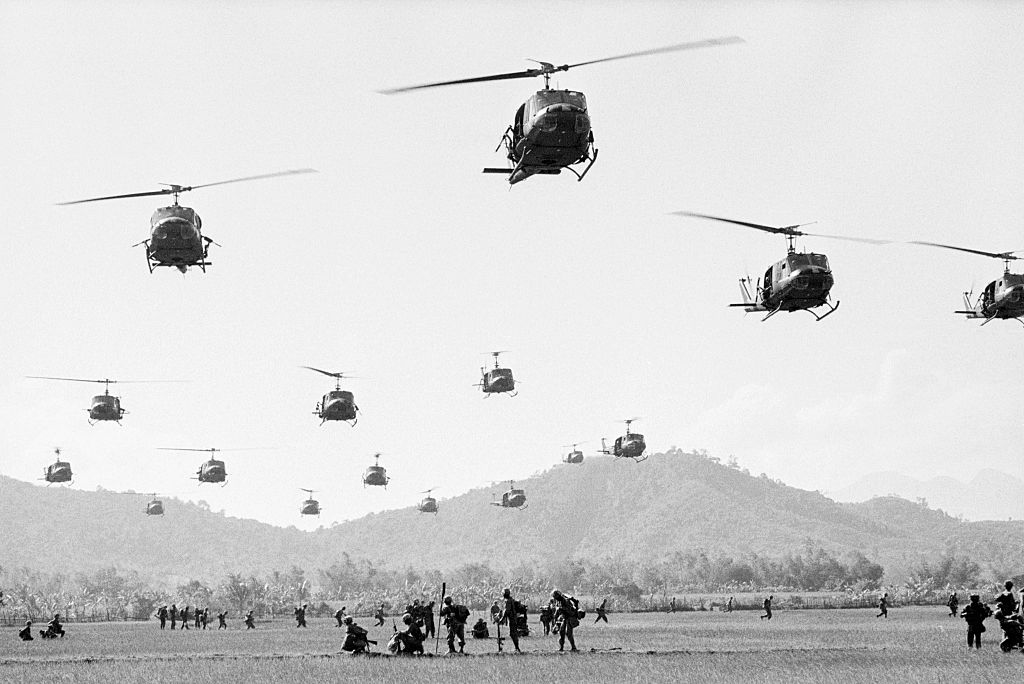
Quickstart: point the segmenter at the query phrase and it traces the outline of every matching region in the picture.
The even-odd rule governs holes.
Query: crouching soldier
[[[474,625],[472,629],[472,637],[476,639],[489,639],[489,631],[488,626],[484,618],[480,617]]]
[[[355,654],[367,652],[369,644],[376,644],[376,641],[369,640],[367,637],[367,630],[357,625],[351,616],[347,616],[343,619],[346,626],[346,638],[341,649]]]
[[[969,603],[960,614],[968,624],[967,643],[969,648],[974,647],[981,649],[981,636],[985,629],[983,622],[988,617],[992,615],[990,608],[985,604],[981,603],[979,594],[971,594]]]
[[[403,615],[402,620],[406,627],[404,630],[398,633],[401,646],[401,653],[407,655],[423,655],[424,651],[423,644],[425,637],[418,623],[411,614],[407,613]]]
[[[23,628],[18,633],[19,638],[23,641],[29,641],[34,640],[31,631],[32,621],[28,620]]]
[[[1007,652],[1024,647],[1024,620],[1021,615],[1016,613],[1008,614],[1004,614],[1002,609],[997,609],[993,616],[998,620],[1004,636],[999,645],[1003,652]]]
[[[53,639],[58,637],[62,638],[66,635],[60,620],[60,614],[58,613],[47,623],[47,627],[45,631],[40,631],[41,637],[45,639]]]

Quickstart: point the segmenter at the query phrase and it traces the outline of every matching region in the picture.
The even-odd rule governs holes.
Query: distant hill
[[[981,469],[968,483],[949,477],[935,477],[927,479],[919,479],[895,472],[880,472],[868,474],[849,486],[824,493],[837,501],[850,502],[861,502],[877,496],[897,495],[910,500],[925,499],[929,506],[969,520],[1024,520],[1024,499],[1018,496],[997,494],[1001,492],[1020,492],[1024,481],[1012,475],[991,469]]]
[[[164,518],[147,518],[141,513],[142,498],[138,495],[45,488],[0,476],[0,566],[90,571],[105,567],[137,571],[145,578],[172,586],[194,578],[217,582],[230,572],[260,573],[299,566],[312,573],[341,559],[343,553],[393,568],[448,569],[468,563],[486,563],[499,570],[522,563],[551,563],[563,559],[662,558],[676,551],[702,549],[710,553],[737,556],[752,552],[775,557],[802,550],[809,542],[837,553],[857,549],[885,567],[890,578],[896,578],[923,555],[936,554],[949,547],[970,549],[979,561],[1003,562],[1016,558],[1024,540],[1024,529],[1016,522],[967,523],[896,497],[883,497],[859,504],[840,504],[817,493],[799,490],[764,477],[754,477],[698,455],[674,451],[637,464],[608,457],[591,458],[579,466],[560,466],[517,484],[528,492],[527,510],[508,510],[488,505],[501,487],[480,488],[441,502],[437,516],[407,508],[370,515],[325,529],[308,532],[224,516],[196,505],[170,500]]]

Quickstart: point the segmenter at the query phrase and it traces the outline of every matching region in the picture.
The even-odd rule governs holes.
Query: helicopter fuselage
[[[497,393],[513,392],[515,388],[515,383],[511,369],[505,368],[500,368],[486,369],[482,368],[482,380],[481,387],[483,392],[488,394]]]
[[[358,406],[354,403],[354,396],[352,392],[341,390],[333,390],[324,395],[316,413],[324,421],[355,421],[357,417]]]
[[[224,461],[212,459],[203,464],[197,474],[200,483],[226,483],[226,470]]]
[[[303,502],[299,512],[303,515],[314,515],[319,516],[321,512],[319,502],[314,499],[308,499]]]
[[[779,261],[766,271],[760,302],[764,309],[771,310],[794,311],[814,308],[826,304],[834,280],[826,256],[822,254],[790,252],[785,259]]]
[[[563,459],[563,462],[569,464],[578,464],[582,463],[584,459],[584,455],[582,451],[576,450],[566,455]]]
[[[514,121],[504,138],[507,156],[513,167],[509,172],[509,184],[515,184],[535,174],[557,175],[563,169],[587,161],[593,162],[596,156],[585,94],[576,91],[543,89],[537,92],[517,110]],[[507,172],[501,169],[491,169],[486,172]],[[581,174],[577,174],[581,181],[589,167]]]
[[[521,489],[512,489],[502,495],[501,507],[512,508],[518,508],[523,506],[526,501],[525,491]]]
[[[162,501],[158,500],[154,500],[147,504],[146,513],[148,515],[164,515],[164,510]]]
[[[387,477],[385,468],[377,465],[368,467],[363,476],[363,482],[364,486],[382,486],[386,488],[389,478]]]
[[[626,433],[628,434],[616,438],[613,448],[613,455],[617,457],[633,458],[636,459],[642,456],[646,448],[646,446],[643,435],[638,433]]]
[[[438,510],[437,500],[432,497],[426,497],[421,501],[417,507],[419,512],[424,513],[432,513],[436,514]]]
[[[44,472],[44,478],[47,483],[63,483],[70,482],[73,476],[70,463],[57,460],[54,464],[49,465]]]
[[[964,311],[969,317],[991,319],[1014,319],[1024,317],[1024,275],[1007,272],[999,280],[993,281],[988,284],[973,304],[967,300],[969,311]]]
[[[175,204],[157,209],[151,217],[150,239],[145,244],[150,271],[161,266],[174,267],[184,273],[188,267],[197,266],[203,269],[210,263],[206,261],[209,240],[203,237],[201,231],[202,222],[198,214],[191,208]]]
[[[90,421],[119,421],[123,416],[125,412],[120,404],[119,397],[106,394],[92,397],[91,405],[88,411]]]

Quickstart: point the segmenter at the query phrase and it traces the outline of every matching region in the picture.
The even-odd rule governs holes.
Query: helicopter
[[[71,483],[73,475],[70,462],[60,460],[61,451],[59,447],[55,447],[54,451],[56,455],[56,462],[46,467],[43,478],[48,484],[56,484]]]
[[[602,447],[599,451],[602,453],[612,455],[617,458],[630,458],[638,462],[646,460],[644,453],[646,446],[643,435],[639,433],[630,433],[630,424],[640,419],[635,417],[623,420],[626,426],[625,435],[616,438],[613,447],[609,450],[606,445],[604,437],[602,440]]]
[[[972,292],[963,292],[965,310],[956,310],[956,314],[963,314],[969,319],[985,319],[980,325],[984,325],[996,319],[1012,319],[1024,323],[1021,319],[1024,314],[1024,275],[1010,273],[1010,262],[1022,258],[1013,254],[1024,250],[995,253],[974,249],[921,241],[910,241],[909,244],[925,245],[977,254],[1003,260],[1004,264],[1004,273],[1000,279],[990,282],[972,303]]]
[[[97,395],[92,398],[90,408],[86,409],[90,425],[103,421],[113,421],[119,424],[122,417],[127,411],[122,408],[119,396],[109,395],[109,385],[113,383],[139,383],[162,382],[176,382],[172,381],[146,380],[122,381],[108,379],[96,380],[73,378],[42,376],[25,376],[34,379],[45,379],[65,381],[82,382],[105,383],[104,395]]]
[[[432,513],[436,515],[438,511],[438,505],[436,499],[430,495],[434,488],[431,488],[421,493],[428,495],[418,503],[417,510],[422,513]]]
[[[482,390],[486,398],[493,394],[509,393],[509,396],[514,397],[519,393],[515,389],[515,383],[511,369],[507,368],[499,368],[498,357],[504,351],[495,351],[490,353],[494,358],[494,368],[489,370],[485,367],[481,367],[482,380],[478,385]]]
[[[490,505],[506,508],[512,508],[524,510],[528,507],[526,504],[526,495],[523,489],[514,487],[514,481],[510,480],[509,483],[510,489],[502,495],[501,502],[492,501]]]
[[[162,500],[156,498],[157,494],[154,493],[149,495],[154,497],[146,506],[145,513],[149,516],[153,516],[157,515],[162,516],[164,515],[164,506]]]
[[[168,186],[160,190],[100,197],[57,203],[61,206],[116,199],[164,195],[173,195],[173,205],[156,209],[150,220],[150,238],[133,246],[145,246],[146,261],[151,274],[157,267],[173,267],[185,274],[190,267],[199,267],[204,273],[211,262],[207,261],[209,246],[216,243],[210,238],[202,234],[202,221],[194,209],[180,205],[178,199],[181,193],[201,188],[282,176],[317,172],[307,168],[245,177],[192,186],[184,186],[176,184],[160,184]]]
[[[794,238],[800,236],[823,237],[874,244],[889,244],[889,241],[865,238],[809,233],[797,229],[807,224],[776,227],[701,214],[679,211],[675,215],[708,219],[784,235],[788,241],[788,249],[786,257],[768,268],[762,281],[758,280],[751,294],[751,277],[740,278],[740,288],[743,302],[729,305],[736,307],[743,307],[746,312],[768,312],[761,321],[766,321],[780,311],[807,311],[820,321],[837,310],[840,302],[830,303],[830,290],[835,282],[826,255],[813,253],[796,252],[793,243]],[[811,310],[824,305],[829,311],[820,315]]]
[[[215,448],[201,449],[179,448],[157,448],[163,450],[198,452],[210,453],[210,459],[202,464],[196,474],[200,484],[205,483],[219,483],[226,486],[226,473],[225,462],[215,458],[217,452],[223,450]]]
[[[523,71],[452,80],[384,90],[381,94],[391,94],[451,85],[542,76],[545,88],[536,92],[516,111],[513,124],[507,128],[494,152],[504,147],[509,164],[508,168],[484,168],[483,173],[505,175],[511,186],[534,175],[559,175],[562,169],[570,170],[581,182],[596,161],[597,155],[586,98],[582,92],[549,88],[551,75],[577,67],[610,61],[691,49],[743,42],[741,38],[730,36],[640,51],[578,63],[556,66],[552,63],[534,60],[540,68],[530,68]],[[572,167],[586,163],[581,173]]]
[[[582,464],[584,459],[584,453],[576,448],[581,443],[574,443],[571,445],[563,445],[563,448],[570,448],[573,450],[563,457],[562,462],[568,464]]]
[[[353,427],[358,421],[359,408],[354,401],[354,396],[352,392],[340,389],[340,381],[344,378],[350,379],[354,376],[348,376],[343,372],[330,372],[307,366],[302,367],[336,379],[336,385],[335,389],[325,394],[313,413],[321,418],[321,425],[327,421],[346,421]]]
[[[375,463],[367,468],[363,475],[363,481],[364,489],[367,485],[372,486],[383,486],[385,489],[390,479],[386,473],[386,469],[379,465],[379,459],[380,453],[375,453]]]
[[[299,488],[303,491],[307,492],[310,498],[306,499],[302,504],[300,508],[300,515],[314,515],[319,516],[321,511],[320,505],[318,501],[312,498],[312,494],[316,491],[311,489]]]

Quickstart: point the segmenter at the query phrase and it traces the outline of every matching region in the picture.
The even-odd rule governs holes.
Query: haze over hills
[[[1012,475],[992,469],[980,469],[968,483],[944,475],[923,480],[893,471],[870,473],[845,488],[823,492],[837,501],[850,502],[865,501],[873,497],[894,495],[913,500],[924,498],[929,506],[968,520],[1024,520],[1024,499],[1016,495],[1024,486],[1024,481]]]
[[[144,516],[145,495],[42,487],[0,476],[0,565],[75,572],[111,567],[137,571],[144,577],[173,586],[193,578],[216,582],[230,572],[261,573],[299,566],[312,573],[343,558],[366,558],[389,568],[447,569],[470,563],[486,563],[496,569],[510,569],[522,563],[550,563],[565,559],[659,559],[678,551],[702,549],[712,555],[739,556],[750,553],[776,557],[803,549],[809,542],[836,553],[858,550],[885,567],[889,580],[897,580],[916,560],[951,548],[969,550],[980,563],[1014,563],[1024,539],[1022,525],[1004,522],[970,523],[903,499],[886,497],[859,504],[840,504],[819,494],[790,487],[764,476],[756,477],[701,455],[670,451],[639,464],[605,457],[590,458],[579,466],[559,466],[518,483],[528,494],[527,510],[503,509],[489,505],[508,485],[501,483],[441,501],[438,515],[422,514],[412,507],[384,512],[310,532],[224,516],[197,504],[167,500],[165,517]]]

